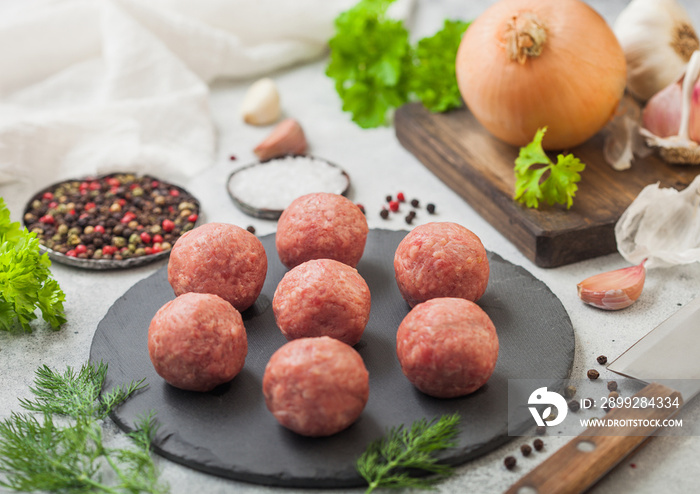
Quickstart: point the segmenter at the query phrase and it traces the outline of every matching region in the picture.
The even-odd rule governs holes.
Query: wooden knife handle
[[[597,425],[589,428],[564,446],[507,490],[505,494],[571,494],[584,492],[588,489],[617,464],[658,430],[657,426],[634,425],[613,427],[605,427]],[[683,401],[680,393],[658,383],[651,383],[633,396],[648,399],[669,398],[672,402],[678,397],[678,407],[664,408],[613,408],[603,418],[608,419],[632,419],[656,421],[663,421],[678,412]]]

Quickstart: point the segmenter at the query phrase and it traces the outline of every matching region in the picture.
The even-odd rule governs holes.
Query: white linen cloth
[[[208,83],[217,78],[253,78],[285,66],[307,61],[323,54],[333,33],[333,20],[339,13],[355,4],[358,0],[52,0],[0,19],[0,184],[24,179],[39,188],[58,180],[119,170],[151,173],[177,182],[196,175],[212,163],[215,149],[215,131],[208,104]],[[405,16],[413,0],[403,1],[404,11],[398,15]]]

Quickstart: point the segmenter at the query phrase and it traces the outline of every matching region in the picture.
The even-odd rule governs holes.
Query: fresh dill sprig
[[[402,426],[391,428],[384,437],[372,442],[356,462],[356,469],[368,484],[367,494],[378,488],[415,488],[424,489],[431,488],[433,484],[451,474],[453,470],[451,466],[439,462],[434,453],[456,446],[455,439],[458,433],[459,414],[448,414],[429,422],[425,419],[415,421],[408,430]],[[434,475],[417,477],[411,475],[411,470],[420,470]]]
[[[158,481],[158,472],[150,454],[150,448],[157,426],[152,413],[138,420],[135,431],[129,434],[136,448],[125,449],[109,448],[104,444],[101,420],[138,390],[144,388],[144,381],[133,382],[124,387],[120,386],[99,396],[106,378],[107,364],[84,364],[77,373],[69,366],[62,375],[46,366],[37,369],[34,385],[30,390],[35,400],[20,400],[20,406],[31,413],[12,413],[10,417],[0,422],[0,474],[4,474],[5,479],[0,479],[0,485],[18,491],[86,492],[121,493],[165,493],[169,489]],[[102,481],[110,469],[112,482]]]

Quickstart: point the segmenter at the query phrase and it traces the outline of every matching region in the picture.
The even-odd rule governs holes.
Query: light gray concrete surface
[[[636,304],[621,312],[603,312],[582,304],[576,294],[576,283],[591,275],[625,266],[624,260],[616,254],[553,269],[542,269],[535,266],[459,197],[399,145],[392,128],[361,130],[342,111],[331,81],[324,76],[325,59],[310,64],[273,74],[280,89],[285,114],[297,118],[305,129],[313,153],[346,167],[353,181],[350,197],[366,206],[370,228],[404,229],[401,216],[385,222],[377,214],[386,195],[402,191],[408,196],[436,203],[439,213],[434,220],[459,222],[478,233],[486,247],[514,263],[521,265],[545,282],[564,304],[575,327],[577,349],[572,378],[584,378],[587,369],[598,366],[594,359],[602,353],[613,359],[684,304],[700,294],[700,264],[649,272],[644,292]],[[0,334],[0,419],[18,408],[17,399],[27,397],[34,370],[42,363],[58,369],[80,365],[87,360],[94,330],[113,302],[132,285],[164,264],[160,263],[126,271],[92,273],[54,264],[52,271],[66,293],[68,323],[59,332],[52,332],[38,324],[33,334]],[[246,126],[239,120],[238,109],[249,81],[214,84],[210,101],[218,129],[218,157],[206,173],[183,185],[201,199],[204,221],[227,221],[241,226],[254,225],[260,235],[275,232],[276,222],[252,219],[235,208],[225,192],[225,181],[231,171],[254,160],[252,149],[270,130]],[[600,494],[675,492],[697,492],[700,481],[700,437],[663,437],[651,439],[646,447],[611,471],[592,491]],[[545,436],[545,451],[523,459],[519,452],[520,439],[513,440],[489,454],[458,468],[456,475],[438,486],[439,492],[501,492],[564,444],[569,438]],[[159,458],[163,478],[170,483],[172,493],[204,492],[208,493],[295,494],[305,490],[273,488],[216,478]],[[493,1],[419,0],[412,25],[414,36],[426,35],[438,29],[445,17],[472,19]],[[21,184],[0,186],[0,195],[6,199],[17,221],[24,203],[34,191]],[[589,0],[611,22],[627,2],[622,0]],[[700,4],[693,0],[680,0],[692,15],[696,25],[700,27]],[[515,454],[519,464],[512,473],[503,467],[503,457]],[[698,416],[696,407],[686,412],[689,421]],[[615,378],[613,374],[603,369],[601,379]],[[338,493],[361,493],[361,489],[331,491]],[[119,441],[120,431],[112,431]],[[428,221],[423,215],[417,223]]]

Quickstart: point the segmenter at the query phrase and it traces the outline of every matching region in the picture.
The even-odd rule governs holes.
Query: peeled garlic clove
[[[628,69],[627,76],[629,91],[638,98],[646,100],[679,78],[694,51],[700,49],[700,43],[690,17],[677,0],[632,0],[620,14],[614,23],[614,31],[624,51]]]
[[[249,124],[254,125],[268,125],[274,123],[280,118],[281,112],[279,94],[276,85],[272,79],[267,78],[263,78],[251,85],[244,98],[241,109],[241,114],[244,121]]]
[[[307,142],[302,128],[298,122],[292,118],[288,118],[279,123],[273,130],[268,137],[255,147],[254,152],[258,157],[262,161],[289,154],[303,154],[307,148]]]
[[[645,279],[644,259],[639,265],[620,269],[595,275],[584,280],[577,285],[578,295],[582,301],[598,308],[608,310],[617,310],[625,308],[633,304],[641,294]]]

